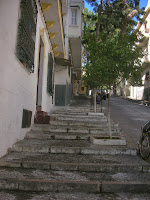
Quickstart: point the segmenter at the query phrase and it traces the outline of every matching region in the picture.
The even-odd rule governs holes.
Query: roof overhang
[[[47,28],[49,35],[50,41],[51,39],[52,47],[54,52],[54,56],[56,57],[63,58],[65,57],[65,53],[64,38],[63,24],[62,15],[62,1],[60,0],[40,0],[41,7],[45,20]],[[63,0],[64,5],[65,3],[65,1],[67,0]]]
[[[72,67],[71,61],[63,58],[56,57],[55,60],[56,65],[67,66]]]

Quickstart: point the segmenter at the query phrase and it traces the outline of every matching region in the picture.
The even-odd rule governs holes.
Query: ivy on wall
[[[48,66],[47,81],[47,91],[49,94],[53,96],[53,90],[54,86],[53,81],[53,58],[51,53],[49,53],[48,58]]]
[[[18,31],[17,44],[16,53],[17,57],[21,62],[30,72],[34,72],[34,61],[35,43],[36,28],[37,12],[37,8],[35,0],[21,0],[20,5],[20,17],[18,25]]]

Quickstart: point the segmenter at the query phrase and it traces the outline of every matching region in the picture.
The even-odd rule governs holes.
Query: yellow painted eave
[[[52,6],[52,4],[48,3],[42,3],[41,5],[43,13],[44,12],[45,12],[49,10]]]
[[[56,37],[57,33],[49,33],[50,39],[54,39]]]
[[[54,50],[56,49],[60,46],[57,44],[52,44],[53,51]]]
[[[55,50],[54,55],[55,57],[59,56],[60,52],[56,51]]]
[[[55,23],[54,21],[46,21],[46,24],[48,29],[52,27]]]

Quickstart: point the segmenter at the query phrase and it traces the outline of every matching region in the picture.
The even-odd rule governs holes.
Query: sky
[[[142,7],[146,7],[147,5],[148,0],[140,0],[140,5],[141,9]],[[84,5],[85,8],[88,8],[88,10],[92,10],[92,8],[87,2],[86,4],[86,0],[83,2],[85,2]]]

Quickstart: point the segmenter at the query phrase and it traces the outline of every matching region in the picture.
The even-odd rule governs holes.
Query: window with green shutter
[[[22,63],[30,72],[34,72],[34,61],[35,43],[36,27],[37,9],[35,0],[21,0],[20,5],[20,17],[18,27],[18,31],[17,44],[16,53],[17,57]]]
[[[47,80],[47,92],[51,95],[53,96],[53,90],[54,86],[53,81],[53,58],[51,53],[49,53],[48,56],[48,65]]]

